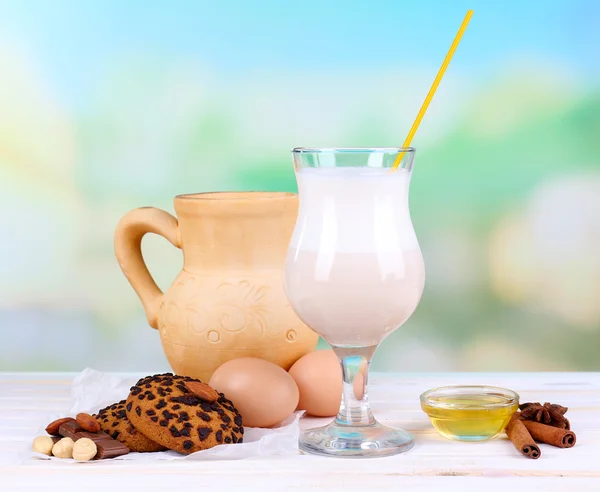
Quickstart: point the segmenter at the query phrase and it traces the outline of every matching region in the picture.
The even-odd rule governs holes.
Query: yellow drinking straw
[[[473,10],[468,10],[462,23],[444,60],[427,95],[413,124],[402,146],[407,148],[410,144],[429,105],[446,70],[454,54],[468,25],[473,14]],[[405,152],[400,152],[397,157],[392,168],[393,170],[397,169]]]

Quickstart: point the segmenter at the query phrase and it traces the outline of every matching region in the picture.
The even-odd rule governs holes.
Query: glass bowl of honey
[[[519,402],[519,395],[512,390],[490,386],[447,386],[428,390],[420,396],[421,406],[423,410],[429,417],[435,429],[444,437],[454,440],[470,442],[479,442],[492,439],[502,432],[518,408]]]

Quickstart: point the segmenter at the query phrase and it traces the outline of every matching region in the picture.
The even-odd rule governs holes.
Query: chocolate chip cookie
[[[192,382],[201,383],[195,379],[166,373],[140,379],[131,389],[125,405],[127,416],[133,425],[150,439],[170,449],[186,454],[210,448],[220,444],[242,443],[244,430],[241,416],[230,400],[221,393],[215,393],[219,397],[214,401],[208,401],[187,388],[186,383]]]
[[[153,441],[137,430],[132,424],[127,417],[125,406],[127,401],[123,400],[101,410],[94,416],[100,425],[102,431],[108,434],[114,439],[119,441],[127,446],[132,452],[152,452],[165,450],[165,447]]]

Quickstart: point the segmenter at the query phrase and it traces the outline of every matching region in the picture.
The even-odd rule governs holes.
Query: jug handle
[[[143,259],[141,248],[142,237],[147,233],[152,233],[160,235],[167,239],[174,246],[181,248],[178,222],[176,218],[163,210],[151,207],[143,207],[128,212],[120,221],[115,231],[114,240],[114,247],[116,256],[122,271],[142,302],[149,325],[153,328],[158,329],[158,316],[163,296],[162,292],[153,279]]]

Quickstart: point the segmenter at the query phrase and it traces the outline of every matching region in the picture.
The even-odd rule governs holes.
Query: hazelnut
[[[78,461],[87,461],[92,459],[96,456],[97,452],[97,447],[95,443],[92,439],[86,438],[81,438],[76,441],[73,448],[72,454],[74,459]]]
[[[54,444],[54,442],[52,438],[48,436],[40,436],[35,438],[34,442],[32,447],[33,451],[44,454],[48,456],[52,456],[52,451]]]
[[[73,458],[73,452],[74,442],[70,437],[66,437],[55,443],[52,449],[52,453],[55,457],[62,458]]]

